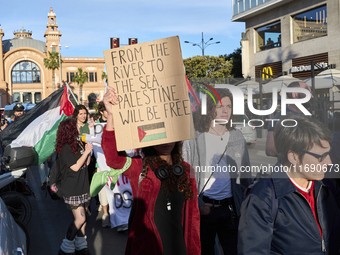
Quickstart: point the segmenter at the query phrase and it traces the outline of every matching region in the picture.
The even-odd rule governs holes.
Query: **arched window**
[[[95,102],[96,104],[96,100],[99,95],[100,94],[96,94],[92,93],[88,95],[88,97],[89,109],[93,109],[94,107]]]
[[[12,70],[12,83],[40,83],[40,70],[38,66],[34,63],[30,61],[21,61],[14,66]]]

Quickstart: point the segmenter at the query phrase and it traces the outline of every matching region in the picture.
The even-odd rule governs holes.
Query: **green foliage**
[[[78,74],[73,77],[73,82],[74,82],[78,83],[79,87],[80,104],[82,104],[83,100],[82,95],[82,88],[84,83],[88,81],[88,74],[87,72],[82,70],[82,68],[78,68]]]
[[[96,113],[98,113],[98,103],[97,102],[93,104],[93,107]]]
[[[231,75],[236,78],[243,78],[242,69],[242,53],[241,48],[237,48],[234,52],[227,55],[219,56],[225,58],[225,60],[230,61],[230,59],[233,63],[233,67],[231,71]]]
[[[54,70],[59,68],[59,53],[57,52],[48,52],[49,54],[49,58],[44,58],[44,64],[46,68]]]
[[[226,61],[224,57],[206,56],[197,56],[184,59],[184,63],[186,72],[188,79],[195,78],[222,78],[231,77],[232,61]]]
[[[108,78],[106,73],[103,71],[101,76],[102,80],[105,80],[106,84],[108,82]]]
[[[191,83],[194,88],[202,87],[202,82],[207,84],[212,85],[219,83],[225,83],[225,78],[232,77],[231,72],[233,65],[232,60],[228,61],[222,56],[218,57],[205,55],[206,56],[197,56],[184,59],[184,63],[186,74]]]
[[[53,91],[55,91],[55,69],[59,69],[59,53],[57,52],[47,52],[49,53],[49,57],[43,59],[44,65],[46,68],[52,70],[52,81]],[[62,59],[61,62],[62,64]]]

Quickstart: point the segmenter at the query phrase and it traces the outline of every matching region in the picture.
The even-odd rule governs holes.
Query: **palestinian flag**
[[[0,134],[0,139],[4,147],[10,144],[12,148],[25,146],[26,147],[32,147],[36,154],[34,165],[40,164],[47,160],[48,157],[52,155],[55,149],[56,139],[56,135],[59,123],[73,114],[74,108],[73,104],[69,100],[67,87],[65,86],[54,92],[23,115],[3,130]]]
[[[164,122],[160,122],[158,123],[150,124],[139,126],[137,127],[138,131],[139,141],[142,142],[154,141],[155,140],[162,139],[166,138],[166,134]]]

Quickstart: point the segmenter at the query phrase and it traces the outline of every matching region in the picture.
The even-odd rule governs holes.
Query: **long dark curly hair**
[[[77,122],[75,118],[68,118],[60,123],[57,131],[57,135],[55,151],[58,153],[60,153],[62,149],[65,144],[69,144],[71,147],[74,154],[77,155],[78,151],[77,150],[78,146],[77,141],[79,134],[77,127]]]
[[[195,129],[200,132],[202,133],[204,132],[208,132],[210,127],[211,123],[216,116],[216,107],[215,103],[211,97],[207,95],[207,114],[202,116],[201,111],[201,107],[198,107],[198,110],[194,113]],[[216,89],[217,94],[219,95],[221,99],[225,97],[229,97],[232,107],[233,105],[233,97],[231,92],[227,89]],[[232,111],[231,110],[231,115],[229,121],[226,125],[228,131],[232,130],[233,128],[230,123],[230,119],[231,121],[233,117]],[[219,100],[215,94],[211,94],[214,96],[216,102],[219,102]]]
[[[75,107],[72,118],[78,119],[77,118],[77,117],[79,114],[80,110],[85,110],[86,112],[86,119],[84,123],[87,123],[88,119],[88,112],[87,108],[83,105],[79,105],[75,106]]]
[[[190,185],[191,181],[189,176],[185,173],[191,170],[189,169],[185,169],[185,172],[182,176],[178,177],[174,175],[172,170],[172,166],[170,165],[164,160],[160,158],[155,149],[154,146],[146,147],[141,149],[144,156],[143,161],[143,169],[141,174],[143,179],[146,177],[148,170],[148,165],[155,166],[155,165],[159,166],[163,166],[167,168],[170,174],[169,178],[163,181],[162,182],[161,186],[167,195],[172,191],[179,187],[183,188],[183,192],[186,199],[191,199],[194,197],[193,192]],[[176,142],[175,146],[171,153],[172,163],[175,164],[183,164],[182,151],[182,142]],[[188,167],[187,165],[182,167]]]

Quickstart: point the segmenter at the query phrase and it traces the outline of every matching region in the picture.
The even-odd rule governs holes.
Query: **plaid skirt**
[[[81,206],[85,207],[84,208],[88,207],[88,206],[90,202],[91,198],[89,193],[87,193],[77,196],[63,197],[64,199],[64,201],[69,209],[71,210],[76,209]]]

